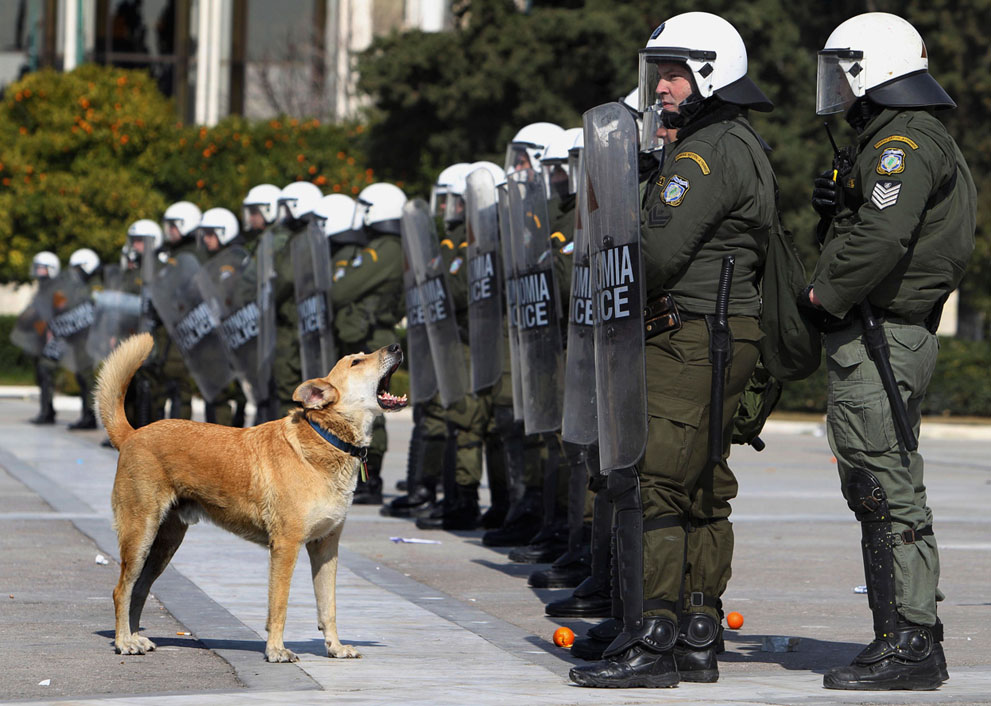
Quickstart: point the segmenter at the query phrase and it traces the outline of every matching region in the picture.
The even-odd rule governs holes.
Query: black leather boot
[[[591,661],[598,661],[603,659],[603,653],[622,631],[622,620],[617,618],[610,618],[589,629],[585,635],[575,639],[571,649],[572,656]]]
[[[682,616],[680,633],[674,649],[676,663],[682,681],[709,683],[716,682],[719,676],[716,657],[722,634],[722,629],[717,620],[708,614],[700,613],[692,613]]]
[[[505,520],[508,510],[508,504],[501,502],[494,498],[493,503],[482,516],[481,520],[481,524],[484,529],[491,530],[500,528]]]
[[[604,659],[596,663],[571,669],[569,675],[572,681],[580,686],[604,688],[662,688],[678,686],[679,676],[673,650],[678,633],[674,621],[665,617],[643,617],[641,626],[633,632],[623,632],[605,652]]]
[[[433,488],[423,485],[414,488],[411,493],[394,499],[387,505],[383,506],[381,512],[382,516],[403,517],[412,517],[432,506],[436,499],[436,492]]]
[[[515,517],[508,517],[504,525],[498,529],[488,531],[483,536],[482,541],[485,546],[496,547],[509,546],[513,547],[525,545],[540,531],[543,516],[542,497],[542,488],[527,488],[519,504]]]
[[[421,517],[416,520],[416,527],[422,530],[436,529],[453,530],[473,530],[477,528],[479,519],[479,510],[476,485],[467,486],[457,485],[456,490],[456,497],[454,503],[450,505],[448,510],[437,517]]]
[[[941,664],[936,649],[942,636],[941,624],[938,631],[933,627],[921,626],[905,622],[901,624],[884,639],[876,639],[858,655],[850,666],[834,668],[825,674],[823,681],[824,688],[850,690],[932,690],[938,688],[948,677],[945,671],[945,656]]]
[[[536,571],[530,575],[528,583],[533,588],[575,588],[590,575],[589,563],[586,557],[575,556],[569,551],[554,561],[549,568]]]
[[[568,530],[566,522],[559,521],[550,525],[546,525],[532,538],[527,546],[516,548],[509,553],[509,559],[514,562],[521,563],[550,563],[560,556],[567,550],[568,544],[567,540]]]
[[[84,408],[81,417],[75,422],[68,426],[68,430],[92,430],[97,428],[97,424],[95,416],[92,409],[88,408]]]

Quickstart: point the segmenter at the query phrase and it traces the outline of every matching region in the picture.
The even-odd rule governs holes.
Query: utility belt
[[[891,323],[899,325],[913,325],[925,327],[930,333],[935,334],[938,327],[945,298],[940,300],[923,320],[911,320],[883,308],[874,308],[875,317],[878,323]],[[829,316],[824,317],[818,328],[824,333],[832,333],[846,330],[855,324],[860,325],[861,321],[858,308],[852,308],[842,319]]]
[[[643,313],[645,332],[645,339],[649,339],[668,331],[675,331],[681,328],[684,316],[679,310],[673,297],[670,293],[666,293],[657,298],[646,302],[644,306]]]

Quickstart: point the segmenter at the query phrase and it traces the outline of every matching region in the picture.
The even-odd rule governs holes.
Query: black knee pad
[[[858,520],[862,522],[869,522],[890,521],[889,509],[885,491],[874,474],[866,470],[857,468],[852,470],[848,476],[845,488],[846,498],[850,509],[855,513]]]
[[[624,510],[640,509],[639,478],[635,468],[625,468],[611,471],[607,478],[607,492],[617,512]]]
[[[715,618],[705,613],[690,613],[682,616],[680,622],[679,642],[695,649],[703,649],[709,647],[715,643],[719,636],[720,626]]]

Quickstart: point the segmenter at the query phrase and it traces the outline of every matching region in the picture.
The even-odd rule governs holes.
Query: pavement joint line
[[[155,582],[152,595],[204,645],[231,665],[238,679],[249,689],[255,691],[288,691],[321,690],[320,685],[297,664],[268,664],[257,646],[265,640],[177,570],[170,564]],[[63,517],[53,514],[52,519],[66,519],[96,543],[101,552],[119,562],[117,538],[109,520],[95,513],[79,513],[79,508],[87,506],[83,501],[4,448],[0,448],[0,466],[38,495]]]

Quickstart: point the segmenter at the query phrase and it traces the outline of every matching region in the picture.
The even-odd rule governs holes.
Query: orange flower
[[[373,176],[373,169],[371,168],[367,168],[365,171],[366,176],[371,177]]]
[[[123,146],[127,144],[129,140],[129,136],[125,134],[120,137],[120,142]]]
[[[325,184],[326,184],[327,180],[326,176],[322,175],[319,175],[314,181],[314,183],[321,186]]]
[[[356,195],[360,193],[360,190],[358,186],[353,186],[351,189],[352,193]]]
[[[23,97],[23,92],[20,91],[15,94],[15,101],[19,102],[22,101]]]
[[[352,167],[355,163],[355,159],[353,157],[349,157],[347,160],[347,164]]]
[[[281,124],[280,122],[276,120],[272,120],[269,124],[271,128],[277,130],[281,129]]]
[[[209,147],[205,149],[204,149],[202,153],[203,157],[208,159],[211,155],[211,151]]]
[[[364,131],[364,126],[359,124],[356,128],[356,133],[361,135]]]
[[[297,161],[301,163],[305,160],[305,156],[302,154],[298,154],[297,157]]]
[[[1,161],[0,163],[0,171],[3,171],[4,167],[3,163]]]
[[[204,139],[207,135],[207,130],[205,127],[201,127],[199,131],[199,139]]]
[[[26,135],[28,132],[27,128],[24,126],[19,126],[19,131],[21,135]]]
[[[11,183],[11,179],[6,177],[2,179],[2,182],[4,186],[9,186]]]
[[[293,118],[289,120],[289,125],[292,127],[296,127],[298,124],[298,120],[294,118]]]
[[[337,157],[339,160],[343,160],[346,158],[346,154],[342,151],[337,152]]]
[[[266,149],[271,149],[273,146],[273,140],[269,139],[265,141],[265,145]]]
[[[115,103],[114,106],[115,111],[120,112],[118,111],[122,110],[122,105],[119,103]]]
[[[29,165],[25,167],[25,171],[28,175],[33,174],[34,170],[33,166]]]
[[[196,183],[197,188],[202,189],[205,185],[205,180],[201,179],[198,179]]]
[[[311,165],[308,170],[308,173],[312,175],[316,173],[317,169],[316,165]]]
[[[121,75],[117,80],[117,85],[120,86],[124,86],[127,82],[127,76],[125,75]]]
[[[83,96],[79,98],[79,103],[82,108],[85,109],[89,108],[90,103],[88,99],[84,96]]]
[[[45,174],[47,173],[41,173],[38,175],[40,180],[45,180],[47,175]]]
[[[143,128],[145,124],[143,120],[139,118],[135,120],[135,124],[139,127]]]
[[[333,187],[333,191],[335,192],[339,192],[342,190],[342,186],[339,184],[335,184]]]

